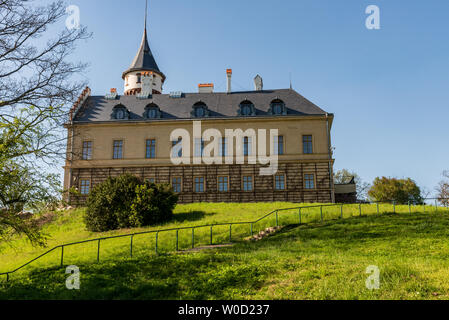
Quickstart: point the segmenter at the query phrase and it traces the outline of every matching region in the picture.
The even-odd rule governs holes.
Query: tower
[[[161,94],[163,84],[166,78],[164,74],[160,71],[149,46],[147,32],[147,7],[146,5],[145,14],[145,19],[144,32],[140,47],[135,57],[130,66],[122,75],[122,79],[125,80],[124,89],[124,95],[134,95],[141,94],[145,95],[154,94]]]

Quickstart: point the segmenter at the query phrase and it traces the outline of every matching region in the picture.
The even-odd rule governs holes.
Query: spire
[[[147,28],[147,20],[148,4],[148,0],[146,0],[145,15],[145,17],[144,22],[145,20],[144,27],[145,32]]]
[[[147,9],[148,3],[146,0],[146,6],[144,24],[144,32],[140,46],[138,51],[128,70],[125,71],[122,76],[124,78],[129,72],[138,71],[154,71],[162,74],[158,67],[150,48],[148,41],[147,30]]]

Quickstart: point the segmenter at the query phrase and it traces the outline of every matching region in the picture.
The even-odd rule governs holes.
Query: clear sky
[[[449,170],[449,19],[449,0],[412,1],[396,0],[225,0],[150,0],[148,27],[151,49],[162,72],[167,76],[164,92],[177,91],[196,92],[198,83],[213,82],[217,91],[225,91],[225,68],[233,68],[233,90],[252,90],[254,75],[261,74],[266,89],[288,88],[290,72],[294,89],[326,111],[335,115],[332,136],[335,153],[335,169],[347,168],[356,171],[365,181],[370,182],[377,176],[412,177],[421,186],[433,192],[444,169]],[[69,4],[77,5],[80,9],[81,24],[86,25],[93,34],[93,39],[79,45],[73,57],[91,63],[86,76],[94,94],[103,95],[115,86],[121,94],[123,90],[122,72],[131,64],[142,38],[145,0],[69,0]],[[368,5],[377,5],[380,9],[380,30],[368,30],[365,26],[366,15],[365,10]]]

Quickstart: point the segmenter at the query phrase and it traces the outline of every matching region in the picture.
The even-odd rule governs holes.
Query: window
[[[204,177],[195,177],[194,180],[194,192],[204,192]]]
[[[270,107],[270,111],[269,113],[273,115],[286,115],[287,113],[284,102],[280,100],[277,99],[272,101]]]
[[[154,159],[156,156],[156,140],[154,139],[150,139],[146,140],[146,158],[149,159]]]
[[[152,108],[148,110],[148,118],[156,118],[157,116],[157,110],[154,108]]]
[[[181,138],[176,141],[172,141],[172,157],[174,158],[178,158],[182,157],[182,140]]]
[[[206,104],[202,102],[197,102],[193,107],[192,114],[191,112],[192,117],[199,118],[207,117],[209,116],[209,112],[208,108]]]
[[[218,191],[221,192],[228,192],[228,176],[218,176]]]
[[[122,159],[123,157],[123,141],[121,140],[115,140],[113,143],[113,159]]]
[[[91,160],[92,158],[92,142],[90,141],[85,141],[83,142],[82,155],[82,160]]]
[[[254,107],[253,103],[249,101],[245,101],[240,104],[240,109],[239,111],[240,115],[245,116],[250,116],[255,114]]]
[[[137,83],[141,83],[141,75],[139,72],[137,75]]]
[[[181,177],[173,177],[172,180],[172,187],[174,192],[178,193],[182,192],[181,191],[182,180]]]
[[[116,119],[124,119],[125,114],[123,109],[118,109],[116,112]]]
[[[243,143],[244,149],[244,156],[248,156],[251,155],[252,146],[251,145],[251,137],[244,137]]]
[[[282,173],[281,175],[276,175],[275,178],[275,189],[278,190],[285,190],[285,177]]]
[[[305,174],[304,178],[305,184],[305,189],[314,189],[315,187],[314,174]]]
[[[283,136],[275,136],[274,139],[274,153],[277,155],[283,155],[284,153],[284,141]]]
[[[303,153],[306,154],[312,154],[313,152],[312,135],[304,135],[303,138]]]
[[[195,116],[198,117],[204,117],[205,113],[204,109],[203,107],[199,107],[195,109]]]
[[[118,120],[125,120],[129,119],[129,114],[125,106],[121,104],[120,104],[116,106],[115,106],[113,110],[112,118]]]
[[[145,107],[144,118],[149,119],[154,119],[161,118],[161,113],[159,108],[156,104],[152,103]]]
[[[83,195],[88,195],[90,191],[90,180],[81,180],[80,183],[80,193]]]
[[[195,149],[194,156],[197,157],[201,157],[203,155],[204,147],[204,141],[200,138],[195,138]]]
[[[219,156],[223,157],[228,155],[227,150],[228,139],[223,137],[220,141],[219,144]]]
[[[252,191],[253,189],[253,177],[251,176],[244,176],[243,179],[243,190],[246,191]]]

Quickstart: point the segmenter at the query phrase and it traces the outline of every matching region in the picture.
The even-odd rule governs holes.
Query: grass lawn
[[[381,215],[377,215],[377,206],[362,205],[363,217],[358,217],[359,209],[357,205],[344,208],[343,219],[320,222],[320,209],[304,209],[302,213],[302,225],[298,225],[298,210],[288,210],[279,215],[280,225],[287,225],[280,233],[258,242],[248,242],[240,240],[251,232],[248,225],[236,226],[233,232],[234,247],[186,253],[174,253],[174,233],[160,233],[160,255],[154,254],[154,234],[135,237],[133,258],[129,258],[129,237],[103,241],[101,245],[101,263],[96,263],[96,242],[65,248],[64,265],[77,264],[81,273],[81,289],[69,291],[65,287],[65,268],[60,268],[60,251],[27,267],[18,274],[12,274],[10,283],[0,282],[0,299],[449,299],[449,220],[448,211],[432,212],[429,207],[422,214],[423,208],[413,207],[410,215],[408,206],[397,206],[395,215],[391,206],[380,207]],[[181,205],[176,208],[175,220],[169,224],[143,229],[147,230],[225,222],[254,220],[275,209],[299,206],[291,203],[261,203],[257,204],[203,204]],[[51,223],[45,226],[45,230],[51,237],[48,243],[50,247],[70,242],[110,235],[131,233],[139,230],[122,230],[99,234],[86,232],[82,220],[83,209],[61,214]],[[8,271],[46,250],[31,248],[24,239],[16,239],[10,247],[3,244],[0,248],[0,271]],[[365,288],[366,268],[374,264],[380,268],[380,289],[371,291]],[[210,234],[208,229],[195,231],[196,245],[208,244]],[[214,242],[228,242],[228,227],[214,229]],[[191,247],[191,230],[186,230],[185,234],[180,232],[180,250]],[[339,207],[324,208],[323,219],[337,219],[341,213]],[[275,223],[275,215],[253,226],[255,232]]]

